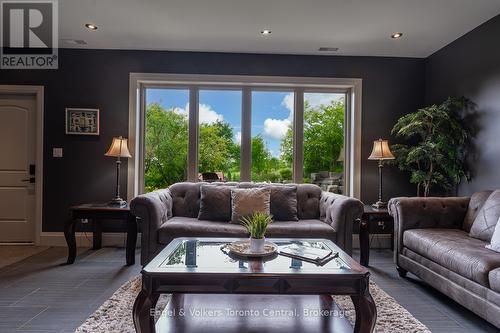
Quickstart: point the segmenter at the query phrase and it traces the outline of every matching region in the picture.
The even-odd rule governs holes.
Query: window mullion
[[[352,175],[351,170],[352,162],[351,164],[352,148],[352,135],[351,137],[352,130],[351,113],[348,111],[351,110],[351,91],[345,92],[344,118],[344,175],[344,179],[348,181],[344,183],[344,194],[349,196],[353,195],[351,177]]]
[[[293,143],[293,181],[296,183],[303,183],[303,162],[304,152],[303,148],[304,136],[304,89],[299,88],[294,90],[294,112],[293,135],[294,138]]]
[[[140,138],[145,138],[146,130],[146,112],[147,108],[146,101],[146,91],[143,85],[141,83],[139,86],[138,101],[138,105],[142,111],[139,116],[141,118],[136,122],[139,124],[139,128]],[[134,150],[139,153],[139,159],[135,158],[138,164],[139,170],[144,170],[144,165],[146,150],[145,143],[145,139],[135,143],[140,146]],[[141,194],[145,192],[145,187],[144,172],[140,172],[136,181],[135,187],[138,191],[138,193],[134,193],[134,195]]]
[[[191,87],[189,90],[189,106],[188,139],[188,143],[187,180],[193,182],[198,181],[198,152],[199,130],[199,87]]]
[[[251,96],[252,92],[250,87],[244,87],[242,93],[242,106],[241,129],[241,134],[240,157],[240,181],[251,181],[251,119],[251,100],[252,100]]]

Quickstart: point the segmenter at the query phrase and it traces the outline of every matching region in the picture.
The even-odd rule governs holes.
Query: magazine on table
[[[289,245],[279,246],[279,254],[285,256],[317,264],[322,265],[326,263],[332,259],[338,256],[338,252],[335,252],[328,249],[322,249],[313,247],[306,245],[294,243]]]

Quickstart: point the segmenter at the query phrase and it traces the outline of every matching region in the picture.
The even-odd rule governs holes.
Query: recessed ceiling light
[[[273,32],[272,31],[268,29],[265,29],[261,31],[261,34],[264,35],[269,35]]]
[[[88,24],[84,24],[86,25],[84,26],[90,30],[94,31],[98,29],[98,27],[94,24],[90,23],[86,23]]]
[[[397,32],[393,34],[392,33],[391,38],[396,39],[398,39],[402,37],[403,35],[403,33],[399,32]]]

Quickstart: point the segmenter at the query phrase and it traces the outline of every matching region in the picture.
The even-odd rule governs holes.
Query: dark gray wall
[[[114,181],[114,159],[103,156],[113,136],[128,135],[128,88],[130,72],[264,75],[363,78],[362,111],[362,200],[368,203],[375,201],[377,181],[377,162],[367,160],[374,139],[390,137],[390,130],[398,117],[422,106],[424,98],[424,60],[406,58],[307,56],[209,53],[158,52],[153,51],[63,50],[59,51],[60,59],[59,70],[0,70],[0,84],[29,84],[45,86],[44,185],[43,231],[60,231],[67,216],[67,207],[72,204],[93,201],[105,201],[113,197]],[[101,109],[101,135],[97,137],[69,136],[64,134],[64,107],[95,107]],[[385,169],[385,197],[414,194],[413,187],[409,185],[407,177],[390,167]],[[64,157],[60,159],[51,157],[52,147],[64,147]],[[122,188],[126,190],[126,182],[123,178]]]
[[[500,134],[500,44],[498,38],[500,34],[500,17],[499,15],[453,42],[426,59],[426,103],[435,103],[443,101],[448,96],[466,96],[476,103],[479,114],[480,131],[476,141],[479,155],[474,158],[476,175],[472,182],[462,184],[459,189],[459,194],[468,195],[481,189],[500,189],[500,146],[499,142]]]

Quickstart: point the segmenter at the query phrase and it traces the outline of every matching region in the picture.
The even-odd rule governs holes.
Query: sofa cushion
[[[297,196],[298,212],[298,216],[299,220],[306,219],[319,219],[320,215],[319,204],[322,191],[320,187],[316,185],[310,184],[298,184],[297,187]]]
[[[222,222],[199,220],[195,218],[177,217],[173,217],[163,224],[158,231],[158,239],[161,244],[168,244],[174,237],[230,237],[247,238],[248,234],[245,228],[241,225]],[[335,239],[335,231],[327,224],[318,220],[299,220],[298,222],[292,221],[276,221],[271,224],[267,230],[266,237],[270,238],[275,237],[295,237]]]
[[[492,193],[488,198],[480,210],[473,222],[470,232],[470,236],[479,239],[490,242],[492,236],[496,225],[500,216],[500,189]]]
[[[500,268],[496,268],[498,269],[491,270],[489,273],[489,284],[491,289],[499,293],[500,293]]]
[[[405,262],[404,266],[411,269],[410,271],[420,277],[424,274],[426,270],[432,271],[432,274],[439,275],[448,282],[446,282],[451,289],[455,289],[453,283],[461,287],[466,289],[470,292],[478,295],[484,298],[486,298],[488,287],[477,283],[474,281],[468,278],[450,270],[437,263],[422,256],[405,247],[402,252],[403,256],[408,258],[417,263],[425,267],[425,268],[412,264],[408,265],[409,262],[403,259]],[[402,259],[400,255],[398,259]]]
[[[336,233],[334,229],[329,225],[317,219],[304,219],[306,220],[292,221],[275,221],[269,225],[266,235],[267,238],[276,237],[286,237],[295,238],[299,237],[304,238],[318,238],[335,239]]]
[[[261,212],[266,214],[270,214],[270,195],[271,191],[270,188],[231,188],[231,221],[234,223],[239,223],[241,218],[248,216],[256,212]]]
[[[500,254],[492,251],[485,248],[486,242],[473,238],[469,237],[465,231],[458,229],[429,228],[427,229],[414,229],[406,230],[403,235],[403,242],[404,246],[417,253],[437,263],[446,268],[485,286],[489,286],[488,277],[490,270],[500,267]]]
[[[182,182],[174,184],[169,187],[172,197],[172,210],[173,216],[197,217],[199,213],[201,194],[200,187],[209,183],[203,182]],[[297,188],[297,215],[298,219],[319,219],[319,204],[322,191],[319,186],[312,184],[294,184]],[[214,182],[209,185],[215,185],[234,186],[238,188],[250,188],[274,186],[289,186],[292,184],[275,184],[263,183],[241,182]]]
[[[201,185],[200,211],[199,209],[198,219],[202,220],[219,221],[231,221],[231,186],[213,185]]]
[[[248,237],[248,234],[246,230],[242,225],[229,223],[221,221],[214,221],[198,220],[197,218],[177,217],[173,217],[161,226],[158,231],[158,238],[160,243],[167,244],[174,238],[179,237]]]
[[[492,193],[494,191],[488,190],[490,191],[482,191],[474,193],[470,198],[469,204],[467,210],[464,220],[463,224],[463,228],[466,232],[470,232],[471,227],[479,212],[488,198]]]
[[[297,185],[283,185],[279,186],[273,185],[268,187],[271,189],[270,198],[270,212],[273,217],[275,221],[298,221],[297,210]]]
[[[199,213],[200,201],[200,186],[207,183],[199,183],[184,182],[171,185],[169,188],[172,198],[173,206],[172,210],[173,212],[173,216],[192,217],[197,217]]]

